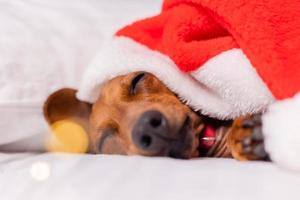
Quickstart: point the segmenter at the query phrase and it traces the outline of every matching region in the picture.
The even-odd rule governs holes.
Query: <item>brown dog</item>
[[[76,91],[72,89],[63,89],[56,92],[51,95],[46,102],[44,108],[44,114],[49,124],[64,119],[71,119],[79,123],[85,128],[89,135],[90,141],[90,152],[95,153],[111,154],[134,155],[157,156],[165,156],[177,158],[189,158],[201,156],[220,157],[233,157],[240,160],[248,160],[267,159],[267,155],[263,148],[263,141],[261,130],[260,118],[258,115],[251,117],[239,118],[233,122],[229,121],[220,121],[208,118],[194,112],[187,106],[159,80],[151,74],[143,72],[137,72],[126,75],[117,77],[107,82],[102,88],[101,94],[93,105],[77,100],[75,96]]]

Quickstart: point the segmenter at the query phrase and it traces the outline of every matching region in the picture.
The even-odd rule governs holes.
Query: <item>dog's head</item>
[[[77,100],[75,96],[76,91],[71,89],[63,89],[56,92],[49,97],[45,104],[44,109],[45,116],[50,124],[61,119],[71,118],[81,124],[87,130],[90,140],[90,151],[96,153],[134,155],[157,156],[166,156],[178,158],[189,158],[198,156],[198,151],[199,139],[197,138],[203,128],[203,119],[189,108],[188,106],[181,102],[177,96],[171,91],[159,80],[151,74],[143,72],[135,72],[123,76],[119,76],[105,83],[97,100],[93,105]]]

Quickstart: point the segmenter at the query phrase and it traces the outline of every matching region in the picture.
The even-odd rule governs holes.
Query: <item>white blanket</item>
[[[1,26],[0,37],[0,133],[0,150],[41,150],[43,146],[43,139],[49,131],[42,115],[42,105],[49,94],[55,90],[64,87],[77,88],[83,73],[90,62],[98,52],[105,40],[113,34],[118,28],[139,18],[152,15],[159,11],[161,0],[62,0],[0,0],[0,22]]]
[[[177,160],[164,158],[152,158],[96,155],[43,154],[37,155],[23,154],[9,155],[1,154],[0,159],[0,198],[4,200],[72,200],[99,199],[108,200],[112,199],[145,200],[174,200],[178,199],[187,200],[201,199],[206,200],[269,200],[286,200],[300,200],[300,178],[299,174],[279,169],[270,163],[258,162],[240,162],[228,159]]]

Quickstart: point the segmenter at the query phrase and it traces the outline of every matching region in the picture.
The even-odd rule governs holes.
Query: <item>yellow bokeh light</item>
[[[88,137],[86,132],[82,126],[74,121],[70,120],[61,120],[56,122],[51,125],[52,131],[52,136],[51,134],[50,139],[48,142],[48,150],[57,152],[57,151],[61,152],[78,153],[83,153],[87,152],[88,148]]]

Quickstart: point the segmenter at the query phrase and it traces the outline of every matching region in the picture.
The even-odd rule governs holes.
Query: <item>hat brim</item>
[[[159,78],[170,89],[175,93],[188,105],[195,110],[200,111],[204,114],[213,117],[221,119],[232,119],[245,114],[260,112],[273,102],[274,98],[264,83],[257,74],[255,70],[241,49],[232,49],[224,52],[210,59],[196,71],[189,73],[185,73],[179,70],[175,63],[168,57],[143,45],[140,44],[131,39],[124,37],[114,37],[111,41],[102,48],[102,50],[87,70],[77,94],[78,99],[92,103],[95,102],[100,93],[103,83],[117,76],[126,74],[137,71],[145,71],[153,74]]]

